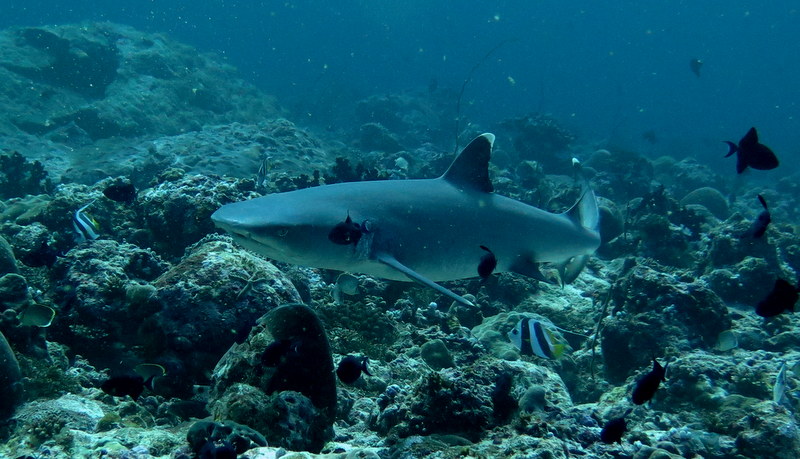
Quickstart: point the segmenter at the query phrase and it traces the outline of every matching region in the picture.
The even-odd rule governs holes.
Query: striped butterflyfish
[[[553,359],[559,358],[565,351],[566,345],[558,340],[551,329],[541,321],[529,318],[522,318],[508,334],[511,343],[519,350],[522,355],[535,355],[542,358]]]

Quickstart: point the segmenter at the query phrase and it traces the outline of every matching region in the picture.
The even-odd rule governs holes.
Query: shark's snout
[[[249,238],[252,236],[251,231],[253,223],[251,216],[239,209],[238,203],[226,205],[221,207],[210,216],[212,220],[218,228],[238,236]]]

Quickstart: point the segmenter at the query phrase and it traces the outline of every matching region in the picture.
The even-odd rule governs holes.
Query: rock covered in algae
[[[0,276],[9,273],[17,273],[17,266],[12,247],[6,240],[6,239],[0,236]]]
[[[4,335],[0,331],[0,395],[0,421],[4,420],[12,414],[20,400],[21,392],[21,373],[19,365],[14,353]]]
[[[336,407],[336,385],[332,356],[325,330],[314,312],[303,304],[288,304],[272,310],[261,319],[246,342],[233,346],[218,363],[212,376],[213,388],[209,410],[218,418],[247,423],[266,437],[269,443],[291,448],[318,452],[331,436]],[[290,344],[277,359],[262,363],[265,354],[275,350],[270,345],[281,342]]]
[[[730,212],[727,200],[717,189],[706,186],[693,190],[681,199],[680,204],[684,206],[693,204],[703,206],[717,218],[721,220],[727,218]]]
[[[201,450],[209,441],[214,442],[226,442],[232,445],[239,455],[252,448],[267,446],[266,439],[256,431],[246,426],[230,421],[217,422],[209,421],[197,421],[190,428],[187,434],[187,440],[192,450],[198,455]]]
[[[612,291],[612,297],[614,316],[605,322],[601,343],[606,369],[606,376],[613,381],[622,381],[633,371],[648,365],[653,355],[661,355],[667,347],[687,351],[695,347],[712,348],[716,343],[719,333],[730,328],[731,318],[723,301],[702,282],[687,276],[662,272],[650,266],[638,264],[622,277]]]

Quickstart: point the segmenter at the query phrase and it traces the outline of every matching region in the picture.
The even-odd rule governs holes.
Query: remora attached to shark
[[[223,206],[211,216],[217,226],[230,233],[239,244],[268,258],[299,265],[367,274],[393,280],[412,280],[433,288],[461,303],[471,305],[469,301],[436,283],[477,276],[479,263],[486,252],[481,246],[491,249],[497,260],[496,272],[512,272],[542,280],[539,263],[557,264],[562,283],[569,283],[577,277],[589,257],[600,244],[597,204],[592,190],[585,187],[581,198],[569,211],[555,214],[494,193],[487,169],[495,136],[485,132],[466,146],[441,177],[434,179],[371,181],[334,184],[275,194]]]

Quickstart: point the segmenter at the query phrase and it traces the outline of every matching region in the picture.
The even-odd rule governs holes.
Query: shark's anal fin
[[[470,307],[475,307],[473,303],[423,276],[399,262],[398,260],[389,254],[384,253],[376,255],[376,259],[382,263],[393,268],[402,273],[411,279],[421,284],[434,289],[442,294],[447,296],[460,303]]]

